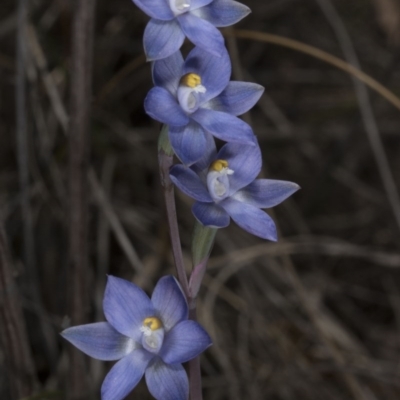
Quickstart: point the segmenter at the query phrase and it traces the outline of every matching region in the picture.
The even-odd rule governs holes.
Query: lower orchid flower
[[[196,322],[188,319],[188,306],[181,289],[174,277],[168,276],[159,280],[150,299],[141,288],[125,280],[109,276],[103,303],[104,311],[107,321],[68,328],[61,333],[63,337],[86,354],[96,359],[107,361],[119,360],[112,368],[102,384],[101,395],[102,400],[120,400],[126,397],[135,387],[144,375],[150,393],[158,400],[187,400],[189,395],[189,386],[187,374],[181,364],[194,358],[211,345],[211,339],[204,329]]]
[[[198,221],[205,226],[216,228],[222,228],[228,226],[231,218],[243,229],[256,236],[273,241],[277,241],[277,234],[276,227],[273,221],[261,208],[270,208],[279,204],[299,189],[297,184],[287,181],[264,179],[256,179],[261,170],[262,161],[259,146],[251,146],[235,143],[226,143],[217,154],[216,148],[212,138],[208,138],[208,151],[200,161],[189,168],[182,165],[176,165],[171,168],[170,175],[175,185],[186,194],[196,200],[192,208],[192,212]]]

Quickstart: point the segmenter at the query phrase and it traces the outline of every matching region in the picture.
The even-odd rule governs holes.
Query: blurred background
[[[215,344],[201,357],[205,400],[239,399],[258,400],[391,400],[400,398],[400,205],[397,189],[400,176],[400,111],[375,91],[371,91],[343,71],[294,49],[233,36],[229,29],[227,41],[234,68],[233,79],[255,81],[267,89],[257,106],[244,118],[251,123],[262,147],[264,164],[263,177],[295,181],[303,189],[270,213],[281,229],[277,245],[257,239],[234,225],[219,231],[198,303],[199,320],[211,334]],[[72,21],[76,5],[68,0],[29,0],[29,14],[21,47],[24,58],[23,66],[17,63],[17,0],[2,0],[0,6],[0,351],[0,399],[17,400],[15,385],[34,387],[24,399],[70,399],[71,347],[58,333],[75,322],[68,304],[83,299],[79,324],[103,320],[102,299],[107,273],[131,280],[150,292],[158,278],[174,271],[157,163],[157,139],[160,127],[143,112],[143,100],[152,85],[150,67],[143,56],[142,35],[148,18],[129,0],[97,0],[92,68],[93,80],[88,150],[83,157],[90,178],[85,186],[88,208],[82,215],[88,226],[82,235],[71,216],[71,146],[67,137],[69,113],[71,109]],[[400,3],[396,0],[243,0],[254,11],[234,28],[271,33],[309,44],[356,65],[396,94],[400,93]],[[83,358],[80,399],[98,399],[100,385],[111,364]],[[190,210],[191,200],[177,192],[177,202],[183,249],[189,271],[191,237],[194,221]],[[71,260],[77,257],[70,243],[75,231],[83,253],[87,253],[80,292],[69,285]],[[26,115],[17,112],[15,93],[26,76]],[[143,381],[128,399],[151,399]]]

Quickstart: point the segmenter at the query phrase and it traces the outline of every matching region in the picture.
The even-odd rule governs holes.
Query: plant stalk
[[[202,384],[201,371],[200,356],[197,357],[189,361],[188,365],[189,373],[190,396],[190,400],[203,400],[202,393]],[[193,298],[192,303],[194,307],[189,311],[189,318],[196,321],[197,319],[197,315],[195,299]]]
[[[169,171],[173,163],[173,156],[165,152],[164,149],[159,149],[159,155],[158,155],[161,179],[161,183],[163,187],[169,229],[172,248],[178,279],[180,283],[189,305],[190,307],[190,296],[188,280],[185,269],[182,252],[178,225],[176,208],[174,194],[174,187],[169,175]]]
[[[179,231],[174,193],[174,186],[170,178],[169,171],[173,164],[173,152],[168,139],[168,127],[164,126],[160,134],[158,155],[161,179],[161,183],[163,187],[171,242],[172,248],[178,279],[185,295],[189,306],[189,318],[196,321],[196,299],[191,297],[188,280],[185,269],[183,258]],[[190,400],[202,400],[202,388],[200,364],[200,358],[197,357],[188,362],[189,376],[189,380]]]

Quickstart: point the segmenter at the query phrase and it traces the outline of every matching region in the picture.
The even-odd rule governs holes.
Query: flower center
[[[143,334],[142,339],[142,344],[144,348],[150,352],[154,353],[158,353],[162,345],[164,336],[164,330],[163,325],[160,319],[156,317],[149,317],[144,320],[140,329]]]
[[[211,196],[213,200],[217,202],[222,200],[227,197],[229,190],[230,185],[228,176],[233,174],[235,172],[231,169],[229,169],[229,163],[225,160],[216,160],[210,165],[208,174],[207,175],[207,185]]]
[[[210,171],[215,171],[220,172],[224,170],[224,169],[228,169],[229,165],[227,161],[225,160],[216,160],[210,165],[209,170]]]
[[[188,113],[192,113],[197,110],[199,104],[198,99],[198,94],[203,94],[207,92],[206,88],[202,85],[202,81],[201,77],[197,74],[193,73],[188,73],[181,78],[177,94],[178,100],[182,108]]]
[[[170,6],[175,15],[178,15],[183,13],[189,10],[190,6],[190,0],[169,0]]]
[[[202,82],[201,78],[198,74],[192,73],[188,73],[181,77],[180,84],[194,89],[195,88],[199,86],[201,86],[201,82]]]
[[[146,318],[143,322],[143,325],[144,329],[148,328],[152,331],[158,330],[159,329],[163,327],[162,323],[160,319],[156,317],[148,317],[150,318]]]

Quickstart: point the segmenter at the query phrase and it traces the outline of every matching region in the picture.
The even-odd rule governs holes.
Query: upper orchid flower
[[[229,82],[231,73],[231,64],[226,48],[221,52],[221,56],[217,57],[196,46],[189,54],[185,62],[180,52],[175,53],[166,59],[154,62],[153,69],[153,79],[156,87],[152,88],[145,100],[145,110],[153,118],[168,125],[171,144],[176,154],[184,164],[189,165],[199,160],[206,153],[207,137],[210,133],[223,141],[254,144],[254,135],[250,126],[237,117],[251,109],[263,93],[264,88],[256,84],[244,82]]]
[[[152,18],[149,22],[144,33],[144,47],[148,60],[164,59],[180,49],[186,36],[196,45],[218,56],[224,48],[224,41],[222,35],[216,27],[225,27],[234,24],[249,14],[250,10],[247,6],[231,0],[133,0],[138,7]]]
[[[144,375],[150,392],[157,400],[188,400],[189,386],[187,374],[181,364],[194,358],[211,345],[211,339],[201,326],[196,322],[188,319],[188,307],[184,296],[174,277],[168,276],[159,280],[150,299],[139,287],[125,280],[109,276],[103,303],[104,311],[107,321],[69,328],[62,332],[62,336],[86,354],[94,358],[107,361],[118,360],[104,380],[101,392],[102,400],[120,400],[126,397],[135,387]]]
[[[277,237],[276,227],[272,219],[259,208],[268,208],[276,206],[299,189],[298,185],[292,182],[266,179],[255,179],[261,170],[261,154],[258,146],[247,146],[231,143],[225,144],[217,154],[215,145],[211,140],[208,147],[210,151],[197,163],[190,168],[180,165],[176,165],[171,168],[170,175],[172,180],[185,194],[197,200],[193,206],[192,211],[197,220],[204,225],[216,228],[222,228],[228,226],[231,218],[242,228],[250,233],[265,239],[276,241]]]

